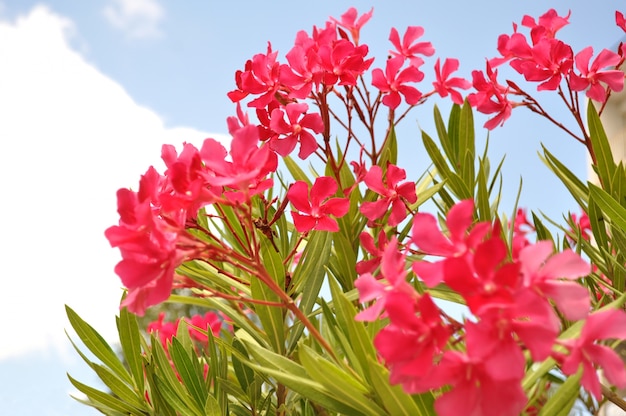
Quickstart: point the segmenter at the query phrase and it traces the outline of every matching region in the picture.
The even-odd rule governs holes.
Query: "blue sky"
[[[363,12],[374,6],[374,16],[360,35],[380,66],[390,46],[387,40],[392,25],[402,32],[407,25],[421,25],[440,56],[461,59],[460,75],[469,77],[472,69],[483,68],[485,59],[494,56],[497,35],[510,32],[514,21],[519,22],[524,14],[538,16],[552,6],[565,15],[564,2],[514,2],[462,1],[272,1],[180,2],[160,0],[22,1],[0,1],[0,135],[4,147],[0,155],[0,185],[11,202],[0,205],[0,215],[6,222],[2,234],[3,292],[0,296],[0,312],[7,318],[0,353],[0,414],[79,415],[90,414],[89,409],[71,402],[65,370],[87,382],[94,381],[66,342],[63,303],[67,303],[108,337],[114,335],[114,316],[121,291],[112,269],[118,257],[103,238],[103,230],[116,221],[114,190],[134,185],[150,163],[158,165],[161,143],[200,142],[206,137],[226,132],[226,117],[234,114],[234,107],[225,94],[234,87],[234,74],[253,54],[265,51],[268,40],[282,54],[288,51],[297,31],[323,25],[330,15],[338,17],[351,5]],[[506,153],[504,208],[511,207],[521,175],[525,179],[521,204],[558,218],[562,212],[575,209],[569,197],[536,156],[542,142],[583,177],[586,171],[584,149],[547,123],[519,109],[504,127],[490,134],[493,161]],[[597,50],[614,45],[622,34],[613,22],[614,2],[567,1],[572,11],[571,24],[560,33],[577,51],[590,44]],[[416,178],[428,165],[421,146],[418,125],[432,134],[432,102],[408,116],[398,131],[402,151],[399,163]],[[487,136],[485,131],[478,129],[478,138]],[[486,119],[477,114],[477,126]],[[423,69],[432,68],[432,60]]]

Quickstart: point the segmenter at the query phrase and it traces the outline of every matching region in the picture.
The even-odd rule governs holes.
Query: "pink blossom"
[[[394,235],[385,247],[381,260],[380,279],[385,279],[385,281],[381,281],[369,273],[361,275],[355,282],[355,286],[359,292],[359,302],[366,303],[376,300],[373,304],[356,315],[355,319],[362,321],[374,321],[380,316],[386,316],[384,310],[389,298],[390,294],[397,292],[402,292],[416,298],[418,295],[413,286],[406,281],[406,255],[398,251],[398,242]]]
[[[496,115],[487,121],[483,126],[490,130],[504,123],[511,115],[512,109],[512,103],[508,100],[507,95],[509,91],[508,88],[501,85],[497,81],[497,70],[493,70],[489,62],[487,62],[486,73],[488,78],[485,78],[485,74],[481,71],[472,71],[472,85],[478,92],[469,94],[467,98],[470,105],[480,112],[486,114],[491,114],[496,113]]]
[[[348,212],[350,204],[348,198],[329,198],[337,192],[338,187],[335,179],[328,177],[317,177],[311,189],[309,198],[309,188],[306,182],[302,181],[297,181],[291,185],[287,193],[287,197],[292,204],[298,211],[292,211],[292,215],[295,227],[298,232],[307,232],[313,230],[329,231],[334,232],[339,231],[339,227],[336,221],[329,216],[341,217]]]
[[[567,319],[572,320],[584,319],[589,314],[590,302],[588,292],[585,288],[572,280],[587,276],[591,271],[591,267],[579,255],[568,249],[553,255],[553,246],[551,241],[540,241],[535,244],[528,246],[521,250],[519,258],[524,286],[540,294],[553,300],[559,309]]]
[[[623,13],[619,11],[616,11],[615,14],[616,25],[621,28],[625,33],[626,31],[626,19]]]
[[[410,66],[400,71],[400,69],[404,62],[404,58],[398,55],[397,57],[388,59],[386,63],[386,68],[384,74],[381,69],[377,68],[372,71],[372,85],[379,89],[384,95],[382,103],[392,109],[398,108],[402,100],[400,95],[403,95],[408,105],[416,105],[422,97],[422,93],[414,87],[406,84],[410,82],[419,82],[424,78],[424,74],[414,66]]]
[[[464,100],[460,93],[455,89],[467,89],[471,87],[471,83],[463,78],[455,77],[450,78],[450,75],[458,69],[459,65],[459,60],[452,58],[447,58],[444,63],[442,68],[440,68],[440,61],[438,58],[435,64],[436,81],[432,83],[440,97],[446,97],[450,94],[452,101],[457,104],[461,105]]]
[[[270,128],[280,136],[270,139],[270,147],[281,156],[286,156],[292,152],[298,142],[300,143],[299,158],[305,159],[317,150],[318,144],[311,132],[318,134],[322,133],[324,129],[324,124],[321,117],[318,113],[307,113],[308,107],[307,103],[291,103],[282,108],[277,108],[273,110],[270,116]],[[283,117],[287,114],[287,120]]]
[[[341,20],[338,20],[330,16],[330,20],[340,26],[348,30],[352,37],[353,42],[358,45],[359,41],[360,33],[361,28],[371,19],[373,12],[373,8],[368,12],[361,15],[357,20],[358,13],[355,7],[350,7],[345,13],[341,15]]]
[[[614,339],[626,340],[626,312],[616,309],[605,309],[589,315],[584,324],[580,336],[576,339],[561,342],[569,349],[569,354],[558,358],[563,361],[561,368],[564,374],[571,375],[576,374],[581,364],[583,368],[583,373],[581,381],[581,385],[594,396],[597,400],[601,400],[602,396],[600,385],[595,367],[599,366],[603,369],[604,375],[608,381],[619,388],[626,388],[626,369],[622,360],[616,352],[608,346],[597,344],[597,340]]]
[[[537,44],[543,38],[553,39],[558,31],[565,26],[569,24],[569,19],[571,14],[571,10],[566,16],[559,16],[555,9],[551,9],[539,17],[537,21],[531,16],[525,15],[522,20],[522,25],[531,29],[531,37],[533,41],[533,44]]]
[[[396,226],[407,217],[406,203],[415,203],[417,199],[415,184],[411,181],[399,183],[406,178],[406,173],[404,169],[399,168],[392,164],[388,164],[385,180],[383,183],[383,172],[381,167],[375,165],[371,167],[364,180],[370,190],[371,190],[384,197],[374,202],[362,202],[360,212],[372,221],[383,217],[391,205],[391,212],[388,222],[389,226]]]
[[[612,91],[618,92],[622,90],[624,86],[624,74],[621,70],[613,69],[604,69],[602,68],[614,67],[619,64],[621,59],[619,55],[606,49],[602,50],[589,66],[590,60],[593,54],[593,47],[586,47],[575,56],[575,63],[576,67],[581,74],[579,75],[573,73],[570,78],[570,86],[573,91],[582,91],[588,88],[586,95],[590,98],[601,103],[605,101],[607,97],[606,88],[600,83],[605,84]]]
[[[570,46],[558,40],[549,38],[543,38],[532,47],[532,57],[528,59],[514,59],[509,64],[528,81],[537,82],[541,82],[537,88],[538,91],[547,90],[556,90],[560,84],[563,76],[568,76],[573,66],[573,53]]]
[[[417,68],[422,65],[424,61],[416,55],[432,56],[435,51],[431,43],[431,42],[414,42],[424,34],[424,29],[419,26],[408,26],[401,42],[399,34],[396,28],[392,28],[390,32],[389,39],[396,49],[389,51],[392,57],[403,57],[403,59],[409,59],[412,66]]]

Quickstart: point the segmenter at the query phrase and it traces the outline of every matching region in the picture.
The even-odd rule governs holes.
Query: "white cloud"
[[[90,65],[68,45],[67,34],[73,23],[41,6],[13,22],[0,22],[0,135],[2,142],[0,153],[0,315],[3,319],[0,359],[35,351],[43,351],[52,344],[68,347],[63,328],[69,328],[63,306],[66,302],[109,339],[116,336],[114,319],[121,294],[119,281],[112,270],[119,257],[118,252],[110,247],[103,235],[104,230],[117,222],[115,192],[120,187],[136,187],[140,175],[152,164],[162,167],[159,157],[162,143],[179,144],[186,141],[199,145],[208,134],[189,128],[166,129],[157,113],[136,104],[121,86]]]
[[[141,38],[160,36],[160,32],[158,26],[164,16],[164,10],[156,0],[110,0],[110,4],[103,9],[103,13],[106,19],[114,26],[125,31],[130,37]]]

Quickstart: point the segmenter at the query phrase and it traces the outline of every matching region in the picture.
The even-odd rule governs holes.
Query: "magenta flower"
[[[308,232],[312,230],[330,231],[333,232],[339,231],[338,225],[335,219],[329,216],[341,217],[348,212],[350,204],[348,198],[329,198],[337,192],[337,184],[334,178],[328,177],[318,177],[311,188],[309,197],[309,188],[307,183],[303,181],[297,181],[291,185],[287,193],[287,197],[292,204],[298,211],[292,211],[292,215],[295,227],[298,232]]]
[[[584,319],[589,314],[590,301],[587,289],[572,280],[587,276],[591,271],[591,267],[577,254],[571,250],[565,250],[554,255],[552,241],[540,241],[535,244],[523,248],[519,254],[519,260],[521,264],[521,272],[524,286],[552,300],[567,319],[572,320]]]
[[[431,42],[414,42],[424,34],[424,29],[419,26],[408,26],[401,42],[399,34],[396,28],[392,28],[390,32],[389,39],[396,49],[389,51],[392,57],[403,57],[403,59],[408,59],[411,63],[411,65],[417,68],[422,65],[424,61],[416,55],[432,56],[435,51]]]
[[[615,14],[616,25],[621,28],[625,33],[626,31],[626,19],[623,13],[619,11],[616,11]]]
[[[399,183],[406,178],[406,171],[392,164],[388,164],[385,181],[383,182],[383,173],[381,168],[375,165],[371,167],[364,180],[369,189],[384,197],[374,202],[363,202],[359,211],[371,221],[378,219],[384,216],[391,205],[391,213],[387,224],[391,226],[396,226],[406,218],[407,214],[406,203],[414,204],[417,200],[415,185],[416,184],[410,181]]]
[[[590,60],[593,54],[593,47],[586,47],[575,56],[575,66],[580,71],[580,75],[572,74],[570,78],[570,83],[572,91],[582,91],[588,88],[586,95],[590,98],[598,102],[603,102],[607,99],[606,89],[601,83],[607,85],[610,90],[617,92],[621,91],[624,86],[624,72],[616,69],[602,69],[615,67],[619,63],[621,59],[619,55],[606,49],[602,50],[590,65]]]
[[[410,82],[419,82],[424,78],[424,74],[415,66],[410,66],[400,71],[404,61],[404,57],[398,56],[387,60],[385,72],[378,68],[372,70],[372,85],[379,89],[381,93],[385,94],[382,100],[383,104],[393,109],[397,108],[400,104],[402,100],[400,95],[404,96],[406,102],[410,105],[416,105],[422,97],[422,93],[414,87],[407,85]]]
[[[270,117],[270,126],[272,130],[282,136],[271,138],[270,145],[272,149],[282,156],[287,156],[292,152],[298,142],[300,143],[299,158],[305,159],[317,150],[318,144],[311,132],[318,134],[322,133],[324,129],[324,124],[321,117],[318,113],[306,113],[308,109],[308,105],[304,103],[291,103],[282,108],[277,108],[272,111]],[[287,114],[287,120],[283,117]]]
[[[597,344],[596,341],[607,339],[626,339],[626,312],[616,309],[605,309],[589,315],[583,327],[579,338],[562,342],[569,350],[569,354],[559,358],[563,359],[561,368],[564,374],[571,375],[576,374],[581,364],[583,368],[583,374],[580,384],[598,400],[602,398],[601,388],[595,367],[598,366],[602,368],[605,376],[609,382],[619,388],[626,388],[626,371],[623,361],[614,350],[607,346]]]
[[[364,24],[368,22],[372,16],[373,12],[373,8],[368,12],[361,15],[357,20],[358,13],[356,8],[351,7],[341,16],[341,20],[338,20],[332,17],[329,19],[333,22],[349,31],[355,44],[359,44],[359,39],[360,31]]]
[[[467,89],[471,87],[471,83],[463,78],[455,77],[450,78],[450,75],[458,69],[459,65],[459,60],[452,58],[447,58],[444,62],[442,69],[440,66],[440,61],[438,58],[435,64],[436,81],[432,83],[440,97],[446,97],[450,94],[452,101],[457,104],[461,105],[464,101],[462,95],[455,89]]]

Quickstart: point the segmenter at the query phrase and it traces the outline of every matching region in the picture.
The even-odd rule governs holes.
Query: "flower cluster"
[[[470,94],[468,99],[472,106],[482,113],[495,114],[484,126],[490,130],[503,123],[510,117],[513,106],[527,106],[533,111],[544,114],[537,103],[515,83],[508,81],[506,86],[497,81],[497,66],[507,63],[527,81],[537,83],[537,91],[559,91],[561,98],[573,108],[578,101],[578,93],[585,91],[586,96],[599,103],[604,103],[612,92],[620,92],[624,86],[624,74],[619,68],[625,60],[625,49],[622,45],[617,53],[604,48],[592,59],[594,52],[592,47],[587,47],[576,53],[572,50],[571,46],[556,37],[558,31],[569,24],[569,15],[560,17],[554,9],[551,9],[536,20],[527,14],[522,20],[521,25],[529,30],[529,37],[517,31],[518,25],[514,23],[514,33],[501,35],[498,40],[498,51],[501,55],[487,61],[485,71],[473,71],[472,76],[472,83],[477,92]],[[515,102],[509,99],[510,95],[523,97],[521,102]],[[617,25],[624,28],[620,20],[621,13],[617,12],[616,17]]]
[[[558,91],[572,113],[579,118],[578,93],[585,91],[588,97],[603,104],[611,92],[623,90],[624,73],[617,69],[625,60],[626,47],[616,53],[604,49],[594,59],[591,47],[577,52],[555,36],[569,19],[551,10],[536,20],[526,15],[520,24],[529,30],[528,36],[516,31],[497,40],[500,56],[487,61],[485,71],[473,71],[472,82],[452,75],[460,68],[458,59],[435,59],[433,88],[420,91],[425,59],[436,52],[430,42],[420,40],[425,30],[417,25],[407,28],[402,37],[395,27],[388,36],[393,47],[383,67],[375,67],[359,34],[373,12],[359,16],[353,7],[338,19],[331,18],[323,27],[299,32],[282,64],[270,43],[264,53],[255,54],[235,76],[236,88],[227,94],[236,107],[236,115],[226,120],[231,137],[230,150],[209,137],[199,149],[186,143],[179,154],[173,146],[163,145],[162,157],[167,169],[162,175],[151,167],[141,178],[138,190],[118,190],[119,223],[105,231],[111,245],[120,249],[122,259],[114,269],[129,292],[121,305],[138,314],[168,298],[175,287],[193,287],[195,296],[212,296],[262,310],[257,321],[277,329],[279,319],[299,321],[334,359],[330,346],[298,304],[300,292],[291,285],[291,270],[303,260],[300,245],[317,232],[341,233],[362,255],[354,266],[359,278],[345,286],[358,289],[362,308],[356,318],[363,322],[383,321],[373,343],[383,363],[391,370],[391,384],[401,384],[406,393],[443,392],[434,405],[439,414],[519,415],[529,400],[521,384],[529,364],[553,358],[565,375],[575,375],[582,366],[581,385],[600,401],[601,391],[595,367],[601,366],[609,382],[626,388],[626,370],[614,351],[598,342],[609,338],[626,339],[626,313],[616,309],[595,310],[587,288],[583,284],[593,267],[569,247],[559,251],[550,240],[532,242],[528,235],[534,228],[521,209],[512,223],[512,241],[498,220],[477,222],[473,199],[460,200],[447,211],[443,230],[436,216],[418,211],[416,183],[383,150],[393,136],[392,129],[410,110],[436,94],[460,105],[465,102],[484,114],[494,114],[485,125],[489,130],[503,124],[517,105],[548,117],[536,100],[513,82],[499,83],[497,67],[506,63],[541,91]],[[288,158],[296,149],[300,160],[315,155],[326,165],[325,175],[310,181],[297,171],[292,182],[278,174],[279,157]],[[431,291],[442,286],[455,293],[470,313],[463,323],[452,318],[437,305]],[[206,343],[206,330],[217,331],[221,323],[212,313],[189,320],[191,337]],[[375,138],[375,120],[381,105],[389,110],[386,140],[379,146]],[[164,345],[176,332],[176,324],[163,322],[163,315],[147,329],[157,332]],[[179,266],[196,262],[212,272],[204,280],[199,272],[186,275]],[[563,338],[564,322],[581,321],[581,336]],[[584,239],[591,226],[588,218],[571,219]],[[346,140],[331,146],[331,127],[344,130]],[[331,108],[331,99],[345,106],[349,120],[343,120]],[[262,308],[286,308],[290,313],[276,317]],[[277,224],[283,224],[290,203],[292,223],[276,232]],[[359,119],[368,138],[362,138],[353,125]],[[582,139],[567,131],[592,150],[586,130]],[[616,23],[626,30],[623,14],[616,14]],[[242,104],[255,113],[255,121],[242,109]],[[346,159],[358,150],[359,162]],[[465,98],[460,92],[472,88],[476,89]],[[378,90],[373,101],[368,86]],[[403,106],[407,109],[396,118],[395,112]],[[510,101],[510,96],[523,97],[521,102]],[[281,179],[281,187],[275,186],[275,175]],[[273,339],[279,352],[285,346]]]
[[[614,309],[590,314],[589,291],[575,281],[591,273],[590,265],[569,249],[556,253],[551,241],[527,242],[512,256],[498,223],[474,222],[474,201],[464,200],[453,206],[447,214],[445,234],[439,229],[436,218],[430,214],[418,213],[413,218],[410,239],[403,248],[395,238],[380,240],[375,257],[359,262],[359,278],[354,282],[360,293],[360,301],[371,305],[357,315],[357,320],[372,321],[385,317],[390,321],[376,336],[374,344],[391,371],[391,383],[401,383],[406,392],[419,393],[448,386],[452,388],[435,403],[439,415],[453,415],[465,412],[486,415],[517,415],[526,407],[527,398],[521,386],[526,364],[525,351],[536,363],[551,357],[562,363],[564,374],[573,375],[583,366],[582,385],[598,399],[602,396],[593,363],[602,364],[609,382],[626,387],[626,371],[615,351],[594,343],[601,339],[626,337],[626,314]],[[421,294],[406,280],[410,270],[430,288],[443,283],[462,296],[472,318],[463,323],[456,322],[438,308],[428,292]],[[586,320],[579,339],[557,340],[562,328],[556,311],[570,321]],[[467,348],[462,352],[452,346],[462,340]],[[559,346],[568,349],[565,354]]]

